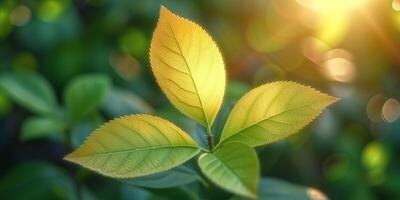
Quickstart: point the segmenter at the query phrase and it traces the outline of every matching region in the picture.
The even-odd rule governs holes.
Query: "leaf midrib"
[[[209,155],[211,155],[216,159],[225,167],[235,176],[243,188],[245,188],[247,192],[253,193],[251,191],[251,189],[250,191],[239,177],[237,173],[233,172],[235,171],[227,165],[226,166],[225,162],[223,162],[221,158],[219,158],[216,154],[216,152],[212,153],[209,153]]]
[[[264,118],[253,123],[248,126],[233,133],[229,136],[224,139],[224,140],[219,143],[221,143],[225,141],[233,136],[250,128],[257,125],[258,124],[263,122],[264,121],[268,120],[272,118],[280,115],[287,112],[299,109],[306,107],[309,107],[310,109],[310,104],[307,104],[293,108],[281,111],[281,112],[275,114]]]
[[[210,127],[209,120],[205,112],[205,107],[204,107],[202,99],[201,100],[200,95],[195,81],[194,81],[192,72],[187,61],[185,56],[184,55],[181,47],[176,37],[175,33],[171,27],[170,23],[169,22],[168,18],[166,18],[166,21],[169,28],[172,33],[174,39],[177,44],[181,55],[185,63],[190,75],[190,78],[193,84],[197,95],[196,95],[200,103],[202,109],[202,113],[206,121],[206,126],[209,127]]]
[[[129,153],[142,151],[158,149],[169,148],[173,148],[182,147],[187,148],[187,147],[200,150],[199,148],[193,145],[171,145],[165,146],[167,145],[163,145],[161,146],[157,146],[147,147],[135,149],[119,150],[104,152],[100,152],[86,155],[78,156],[72,156],[69,158],[76,158],[89,157],[99,155],[115,154],[120,153]]]

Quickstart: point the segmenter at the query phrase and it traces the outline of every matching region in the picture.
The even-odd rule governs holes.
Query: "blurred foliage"
[[[204,130],[171,107],[156,85],[149,66],[148,49],[160,6],[164,5],[172,10],[204,26],[219,46],[225,61],[229,80],[222,110],[216,121],[224,122],[234,102],[252,87],[275,80],[291,80],[303,83],[342,98],[340,102],[328,110],[314,123],[300,133],[274,145],[258,148],[262,169],[262,175],[312,187],[299,186],[267,177],[260,184],[260,196],[267,198],[273,196],[282,199],[324,199],[322,192],[331,199],[400,199],[400,91],[400,14],[398,1],[360,0],[353,1],[337,0],[255,0],[245,1],[233,0],[203,1],[164,0],[128,1],[87,0],[83,1],[59,0],[1,0],[0,8],[0,199],[223,199],[236,198],[223,191],[204,183],[191,162],[187,163],[188,170],[159,175],[153,180],[134,180],[130,184],[106,178],[65,162],[61,158],[73,148],[82,143],[88,134],[105,121],[116,116],[138,113],[155,113],[172,121],[182,127],[201,143]],[[155,188],[157,179],[163,183],[175,188]],[[219,133],[222,128],[215,126],[214,132]]]

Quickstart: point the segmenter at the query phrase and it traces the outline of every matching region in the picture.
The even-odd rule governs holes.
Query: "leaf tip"
[[[342,98],[334,96],[332,96],[328,95],[327,104],[327,106],[331,105],[335,103],[336,103],[342,99]]]
[[[76,159],[76,151],[72,152],[63,157],[63,160],[70,162],[79,164]]]
[[[73,153],[74,152],[70,153],[63,157],[63,161],[64,160],[71,162],[73,161]]]
[[[258,195],[257,188],[247,188],[246,190],[240,193],[237,193],[240,195],[246,197],[250,199],[258,199]]]
[[[249,197],[252,199],[258,199],[258,194],[255,192],[253,192],[249,194]]]
[[[331,97],[333,98],[332,103],[335,103],[343,99],[341,97],[337,97],[333,96]]]
[[[171,14],[171,11],[163,5],[161,5],[160,10],[160,16]]]

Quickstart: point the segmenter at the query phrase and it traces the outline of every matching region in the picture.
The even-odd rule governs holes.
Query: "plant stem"
[[[209,149],[211,152],[213,148],[213,136],[211,130],[211,128],[209,127],[207,127],[207,138]]]

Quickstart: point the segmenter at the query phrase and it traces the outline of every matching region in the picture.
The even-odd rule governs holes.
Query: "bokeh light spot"
[[[132,80],[137,76],[140,71],[141,67],[140,63],[133,57],[127,54],[117,53],[112,53],[109,58],[110,63],[113,68],[115,69],[119,76],[128,81]]]
[[[21,5],[13,9],[10,16],[10,21],[13,25],[18,26],[22,26],[29,22],[29,21],[31,17],[31,12],[29,8],[25,6]]]
[[[355,71],[354,66],[352,62],[346,59],[342,58],[333,58],[326,61],[325,62],[323,66],[328,76],[329,77],[334,80],[341,82],[349,82],[353,79]]]
[[[382,173],[384,173],[389,160],[388,157],[386,150],[383,144],[380,143],[376,141],[372,142],[371,142],[363,149],[362,156],[362,160],[363,164],[368,171],[368,177],[371,184],[378,184],[382,182],[384,178]]]
[[[135,29],[129,29],[120,36],[118,40],[120,50],[125,53],[129,54],[135,57],[138,57],[144,55],[146,51],[147,45],[148,47],[147,39],[143,32],[139,30]]]
[[[310,187],[306,189],[306,192],[310,200],[328,200],[328,197],[320,191],[314,188]]]
[[[325,58],[327,59],[338,58],[342,58],[348,60],[352,60],[353,58],[352,54],[348,51],[344,49],[334,49],[330,51],[325,54]]]
[[[1,39],[6,36],[7,36],[11,29],[11,24],[9,18],[9,10],[5,8],[0,7],[0,39]]]
[[[51,22],[55,21],[62,15],[65,8],[65,6],[63,3],[63,1],[55,0],[45,0],[44,2],[43,0],[39,6],[38,14],[40,19],[47,22]]]
[[[393,0],[392,3],[392,8],[396,11],[400,11],[400,0]]]
[[[369,169],[381,168],[387,165],[387,158],[383,148],[382,144],[381,144],[377,142],[371,142],[364,148],[363,153],[363,157],[362,157],[364,165]]]
[[[382,107],[385,102],[386,98],[382,95],[375,95],[368,101],[366,109],[367,115],[370,121],[374,122],[376,123],[382,121],[381,114]]]
[[[387,122],[391,123],[395,121],[399,118],[400,114],[400,103],[396,100],[392,98],[390,98],[383,104],[382,111],[382,118]]]

